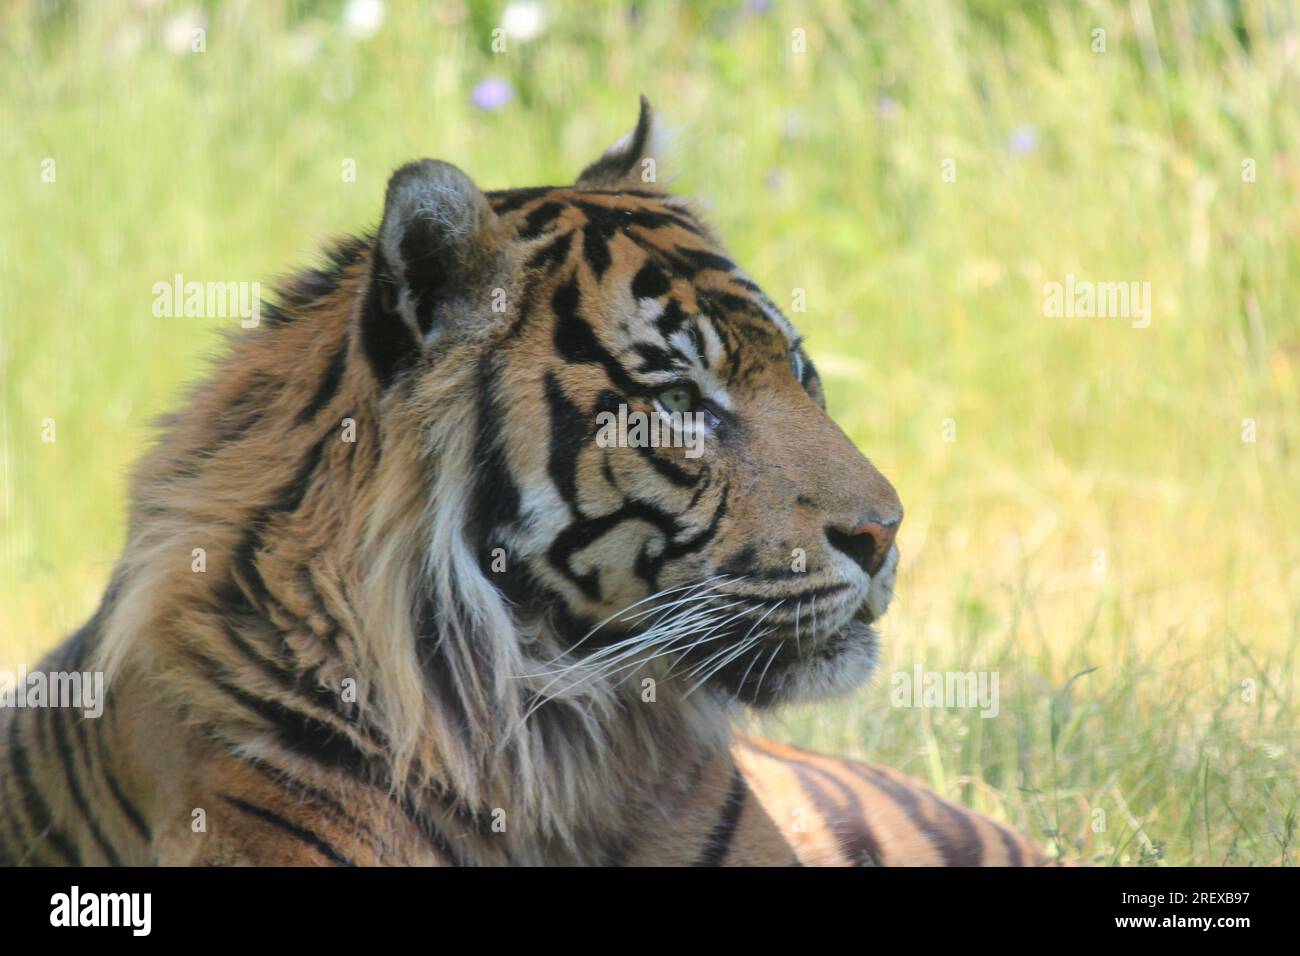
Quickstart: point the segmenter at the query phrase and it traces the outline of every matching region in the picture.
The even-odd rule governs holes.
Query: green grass
[[[354,40],[339,30],[342,3],[206,5],[206,52],[173,55],[162,40],[175,4],[7,4],[0,30],[0,667],[32,659],[89,616],[123,540],[126,471],[148,442],[150,419],[172,406],[230,321],[154,318],[151,287],[178,272],[197,280],[264,280],[306,262],[325,237],[374,225],[389,171],[426,154],[460,164],[485,188],[565,181],[630,125],[642,90],[675,130],[674,188],[698,196],[737,257],[781,304],[804,289],[808,310],[795,315],[826,378],[833,414],[897,486],[907,508],[898,596],[885,625],[881,678],[848,701],[765,720],[767,731],[824,750],[885,762],[1031,833],[1066,856],[1120,863],[1293,864],[1297,854],[1297,649],[1300,639],[1300,198],[1300,10],[1283,4],[1223,3],[1142,3],[854,3],[825,0],[750,12],[734,4],[647,4],[567,11],[552,3],[540,38],[491,52],[497,4],[393,4],[374,38]],[[1125,318],[1046,318],[1042,286],[1070,274],[1090,280],[1151,282],[1152,324],[1140,330]],[[997,671],[1001,713],[891,707],[890,676],[920,664],[928,671]],[[514,83],[516,100],[491,115],[471,106],[470,89],[489,75]],[[792,30],[805,30],[806,53],[791,51]],[[1090,49],[1096,27],[1106,29],[1106,52]],[[44,419],[55,419],[57,441],[41,441]],[[42,181],[43,159],[56,160],[56,181]],[[356,182],[342,181],[343,160],[356,160]],[[1255,421],[1256,441],[1242,441],[1243,419]]]

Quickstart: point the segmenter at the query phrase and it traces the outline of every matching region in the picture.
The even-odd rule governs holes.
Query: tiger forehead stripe
[[[785,336],[792,350],[798,347],[799,333],[760,286],[730,258],[712,249],[670,241],[661,233],[683,229],[693,241],[710,239],[706,231],[694,220],[689,208],[651,192],[550,188],[490,194],[494,209],[501,215],[513,214],[523,220],[517,225],[519,238],[532,239],[553,233],[556,237],[533,254],[528,265],[555,268],[573,248],[573,237],[580,234],[582,255],[595,277],[601,280],[614,261],[609,247],[615,236],[625,237],[646,251],[646,259],[632,276],[631,291],[635,299],[658,299],[670,291],[672,278],[692,279],[705,270],[724,274],[729,282],[749,293],[744,297]],[[701,360],[710,363],[714,356],[696,350]],[[576,210],[581,224],[565,215]]]
[[[693,274],[697,270],[710,270],[724,274],[728,281],[749,293],[745,298],[765,317],[777,327],[790,343],[791,349],[797,348],[800,337],[797,330],[760,286],[740,267],[725,256],[710,250],[678,246],[672,250],[674,259],[689,264],[689,273]]]

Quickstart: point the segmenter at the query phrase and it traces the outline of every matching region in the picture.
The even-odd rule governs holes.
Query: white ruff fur
[[[466,533],[473,503],[475,441],[472,364],[465,373],[451,372],[421,389],[419,400],[404,410],[427,436],[422,453],[386,448],[380,465],[383,492],[369,524],[366,546],[373,570],[363,592],[370,598],[363,615],[371,690],[391,744],[395,779],[421,778],[443,782],[478,813],[506,810],[507,836],[521,855],[557,840],[576,854],[592,825],[613,832],[624,826],[631,811],[644,826],[652,808],[638,802],[697,761],[722,754],[729,744],[731,709],[711,694],[682,695],[685,686],[662,681],[669,661],[661,660],[639,669],[633,682],[624,673],[593,678],[566,655],[542,618],[526,619],[515,611],[485,574]],[[444,680],[428,681],[416,654],[423,641],[426,651],[436,645]],[[436,617],[419,633],[418,598],[430,596]],[[642,677],[656,678],[658,700],[645,703],[638,694]],[[421,501],[410,489],[427,489]]]

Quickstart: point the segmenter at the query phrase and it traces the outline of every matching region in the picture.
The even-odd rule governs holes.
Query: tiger
[[[637,126],[581,172],[574,185],[483,191],[454,165],[425,158],[392,174],[377,229],[333,243],[320,263],[282,282],[255,328],[233,335],[226,353],[161,427],[132,476],[127,540],[94,616],[39,665],[43,674],[104,676],[102,717],[66,706],[0,708],[0,859],[7,864],[285,866],[1035,865],[1046,861],[1033,841],[888,769],[813,753],[740,732],[745,715],[850,692],[867,682],[878,659],[876,624],[893,596],[903,509],[894,487],[828,416],[820,376],[792,322],[728,254],[691,202],[657,185],[652,109],[643,96]],[[661,424],[661,442],[645,441],[645,422]]]

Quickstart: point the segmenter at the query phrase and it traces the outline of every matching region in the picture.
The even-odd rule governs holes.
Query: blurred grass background
[[[1294,4],[1230,2],[777,2],[589,4],[474,2],[16,2],[0,15],[0,668],[30,662],[92,613],[123,539],[127,469],[233,320],[153,317],[152,284],[172,279],[264,281],[309,262],[324,238],[374,225],[388,172],[408,159],[432,155],[461,165],[485,188],[565,182],[633,123],[637,94],[645,91],[674,132],[674,189],[697,196],[739,259],[782,305],[805,289],[807,312],[795,315],[827,382],[833,414],[898,487],[907,509],[898,597],[885,623],[881,677],[850,700],[765,720],[767,732],[823,750],[885,762],[1030,833],[1064,856],[1119,863],[1288,864],[1296,862],[1300,520],[1300,21]],[[1151,282],[1152,325],[1139,330],[1126,318],[1045,318],[1042,286],[1070,274],[1093,281]],[[891,707],[890,676],[918,665],[929,671],[997,671],[1001,713]],[[56,442],[41,441],[45,419],[55,420]]]

